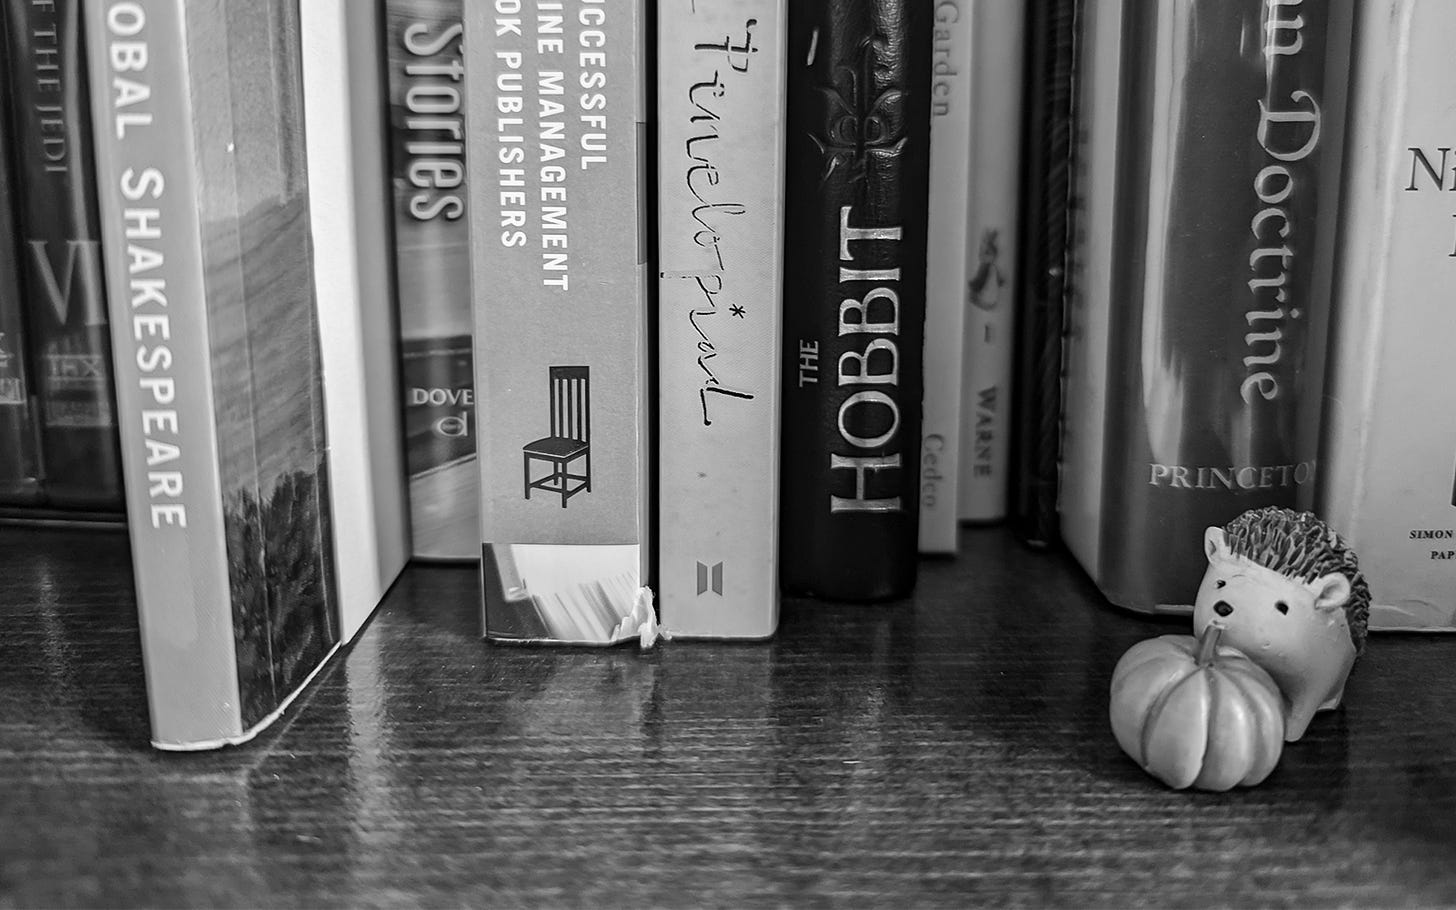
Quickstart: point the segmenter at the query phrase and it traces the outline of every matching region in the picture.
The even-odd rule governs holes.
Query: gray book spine
[[[603,644],[631,636],[646,604],[649,504],[648,300],[645,189],[647,142],[645,119],[646,58],[643,53],[645,4],[637,0],[590,0],[524,15],[497,12],[487,4],[465,4],[467,120],[479,126],[470,131],[467,158],[477,164],[470,196],[476,387],[491,430],[479,439],[485,633],[493,639]]]
[[[474,397],[470,260],[462,4],[461,0],[386,0],[385,56],[388,77],[393,205],[403,403],[414,556],[431,559],[478,559],[479,468],[476,462],[477,424]]]

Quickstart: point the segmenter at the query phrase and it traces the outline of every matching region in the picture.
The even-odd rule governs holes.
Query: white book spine
[[[964,379],[961,405],[958,513],[963,521],[982,522],[998,521],[1006,516],[1013,353],[1013,312],[1020,163],[1024,39],[1026,11],[1021,3],[980,0],[971,5],[972,33],[971,74],[970,225],[961,251],[968,268],[963,336]]]
[[[658,9],[659,382],[659,607],[664,628],[672,636],[707,638],[764,638],[774,633],[778,617],[779,434],[782,327],[785,51],[786,0],[672,0]]]
[[[1372,594],[1371,630],[1456,631],[1456,419],[1447,373],[1456,342],[1456,325],[1449,299],[1456,273],[1456,154],[1451,151],[1456,113],[1444,76],[1450,69],[1450,41],[1456,33],[1456,6],[1441,0],[1369,0],[1360,8],[1345,176],[1346,205],[1339,261],[1334,353],[1327,406],[1320,512],[1354,549]]]
[[[386,137],[382,75],[379,61],[382,23],[378,4],[336,0],[308,0],[300,5],[304,100],[315,283],[322,352],[333,522],[343,640],[351,640],[402,570],[410,553],[394,324],[394,284],[390,240]]]
[[[955,554],[958,542],[959,506],[957,492],[962,454],[962,401],[964,328],[969,294],[967,250],[974,151],[972,140],[974,41],[972,4],[963,0],[949,0],[936,5],[933,25],[930,146],[927,263],[922,432],[920,458],[919,551],[932,554]]]

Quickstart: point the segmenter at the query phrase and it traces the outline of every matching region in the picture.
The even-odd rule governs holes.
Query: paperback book
[[[544,8],[527,15],[499,11],[485,4],[465,3],[466,120],[481,126],[468,132],[467,160],[488,163],[469,184],[476,388],[491,429],[478,438],[484,635],[496,641],[606,644],[637,637],[656,625],[648,585],[649,529],[649,336],[645,97],[648,78],[644,2],[593,2],[556,10]]]
[[[918,546],[921,553],[948,555],[957,552],[959,523],[958,487],[963,450],[961,429],[964,327],[970,296],[971,261],[966,256],[970,217],[971,176],[975,166],[972,145],[974,42],[971,5],[949,0],[935,6],[932,48],[930,118],[929,181],[937,190],[928,198],[927,263],[924,346],[924,389],[921,427]]]
[[[929,5],[907,0],[802,0],[789,6],[788,138],[785,231],[784,397],[781,516],[781,588],[786,594],[850,601],[874,601],[909,595],[916,579],[920,473],[918,462],[922,402],[931,68],[931,11]]]
[[[402,394],[413,548],[418,559],[478,560],[480,469],[476,461],[477,426],[474,393],[466,135],[462,0],[385,0],[386,30],[383,52],[388,70],[390,148]]]
[[[1082,19],[1083,123],[1081,133],[1072,326],[1069,336],[1060,510],[1062,538],[1112,603],[1143,611],[1188,610],[1206,565],[1202,531],[1262,505],[1310,508],[1314,503],[1349,59],[1352,3],[1294,4],[1250,1],[1203,3],[1085,0]]]
[[[1021,109],[1026,11],[1018,3],[974,2],[972,16],[970,227],[964,255],[969,266],[964,323],[960,477],[958,492],[960,518],[967,522],[995,522],[1006,517],[1007,503],[1014,318],[1019,219],[1017,194],[1021,165]]]
[[[384,74],[378,52],[384,30],[380,4],[343,0],[306,0],[299,4],[303,110],[313,276],[325,402],[325,435],[328,445],[330,510],[334,526],[342,637],[352,640],[404,567],[410,555],[409,519],[399,398],[398,353],[395,315]]]
[[[658,11],[658,395],[659,611],[664,629],[674,637],[763,638],[774,634],[778,618],[778,503],[784,154],[785,0],[698,0],[663,4]]]
[[[86,8],[107,283],[112,301],[128,519],[154,745],[171,751],[207,748],[249,740],[281,714],[358,623],[341,619],[339,576],[376,570],[341,558],[337,537],[359,533],[332,510],[329,444],[348,452],[364,439],[328,439],[310,214],[298,0],[107,0]]]
[[[1352,545],[1371,591],[1370,629],[1456,632],[1456,415],[1452,414],[1447,370],[1456,339],[1448,298],[1456,272],[1456,172],[1450,137],[1456,130],[1456,113],[1440,76],[1450,68],[1452,35],[1456,35],[1456,6],[1436,0],[1373,0],[1359,8],[1344,190],[1346,204],[1336,276],[1336,313],[1319,511]]]

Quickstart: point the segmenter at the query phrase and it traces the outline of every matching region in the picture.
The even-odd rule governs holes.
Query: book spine
[[[476,462],[476,425],[472,355],[472,321],[465,108],[462,0],[386,0],[386,59],[388,72],[394,227],[405,443],[414,556],[429,559],[478,559],[479,467]]]
[[[1127,0],[1081,0],[1074,46],[1077,86],[1074,110],[1069,252],[1063,396],[1058,499],[1058,528],[1062,544],[1092,576],[1097,576],[1100,559],[1108,362],[1107,358],[1111,305],[1111,276],[1114,264],[1117,177],[1121,55],[1109,49],[1121,46],[1122,19]]]
[[[1456,33],[1456,6],[1432,0],[1380,0],[1365,3],[1358,12],[1345,173],[1345,204],[1336,277],[1336,312],[1318,510],[1354,547],[1372,594],[1370,629],[1456,632],[1456,419],[1451,414],[1448,385],[1441,380],[1456,342],[1456,322],[1448,317],[1445,302],[1456,273],[1456,205],[1449,194],[1456,188],[1450,137],[1456,129],[1456,114],[1438,77],[1450,64],[1450,36]]]
[[[1119,139],[1113,276],[1110,289],[1106,443],[1097,580],[1111,601],[1138,609],[1187,608],[1204,569],[1203,529],[1228,522],[1246,509],[1274,505],[1306,509],[1313,504],[1340,163],[1351,7],[1347,1],[1307,6],[1242,0],[1218,3],[1134,4],[1124,18],[1120,46],[1095,51],[1121,54],[1122,134]]]
[[[1073,43],[1076,0],[1037,0],[1028,7],[1026,31],[1026,94],[1022,146],[1025,151],[1020,196],[1023,215],[1017,265],[1017,304],[1011,447],[1010,520],[1014,533],[1029,545],[1046,548],[1059,540],[1056,506],[1062,407],[1061,395],[1072,140]]]
[[[34,3],[24,0],[5,0],[7,55],[12,74],[15,149],[19,186],[22,275],[42,442],[44,496],[52,506],[119,511],[122,501],[112,370],[104,294],[80,0]]]
[[[0,504],[26,506],[40,499],[37,427],[29,368],[29,356],[20,278],[20,248],[15,219],[18,203],[10,152],[13,137],[8,108],[9,89],[6,70],[0,66]]]
[[[245,741],[276,718],[336,647],[340,636],[332,551],[303,146],[297,5],[289,0],[115,0],[87,5],[93,89],[105,101],[94,108],[106,275],[113,308],[126,496],[154,745],[166,749],[198,749]]]
[[[386,141],[384,68],[378,51],[383,39],[383,13],[379,3],[353,0],[310,0],[299,5],[313,266],[324,385],[331,501],[338,575],[343,639],[351,640],[403,568],[409,556],[408,510],[398,382],[394,282]]]
[[[793,2],[789,11],[788,174],[786,194],[784,396],[781,517],[781,587],[786,594],[863,602],[903,596],[912,591],[916,575],[919,471],[914,452],[919,439],[924,319],[931,26],[929,5],[895,0]]]
[[[467,159],[488,164],[470,185],[476,387],[492,431],[480,437],[482,572],[485,634],[492,639],[606,644],[633,635],[645,603],[649,546],[648,246],[645,234],[646,110],[645,4],[586,2],[526,16],[494,10],[484,4],[465,4],[467,120],[483,126],[469,132]]]
[[[1018,219],[1017,189],[1021,170],[1021,111],[1026,13],[1019,4],[979,2],[972,5],[972,92],[970,229],[964,254],[970,266],[965,315],[959,502],[959,517],[966,522],[995,522],[1007,517],[1014,312]]]
[[[923,554],[954,554],[958,550],[960,465],[964,455],[961,443],[964,329],[971,274],[966,253],[969,228],[972,160],[972,93],[973,53],[972,4],[959,0],[943,0],[934,6],[931,75],[929,181],[937,190],[927,201],[927,263],[924,350],[924,389],[919,459],[920,476],[918,546]]]
[[[778,615],[778,486],[784,158],[784,105],[769,103],[784,96],[786,0],[672,2],[660,8],[658,26],[659,285],[658,386],[659,608],[665,630],[682,637],[765,638],[775,631]]]

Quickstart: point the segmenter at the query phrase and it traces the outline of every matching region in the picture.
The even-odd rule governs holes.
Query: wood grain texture
[[[1320,716],[1258,789],[1219,795],[1169,792],[1120,753],[1107,724],[1107,689],[1116,658],[1138,639],[1186,630],[1184,621],[1149,619],[1107,608],[1070,562],[1021,548],[1002,530],[966,532],[960,559],[925,562],[914,600],[865,608],[786,601],[779,637],[765,644],[668,643],[653,652],[489,646],[477,638],[476,573],[465,567],[411,567],[368,627],[275,727],[250,746],[195,756],[150,751],[126,538],[116,532],[0,529],[0,905],[506,906],[1003,905],[1017,906],[1456,905],[1456,685],[1456,638],[1376,636],[1353,675],[1344,709]]]

